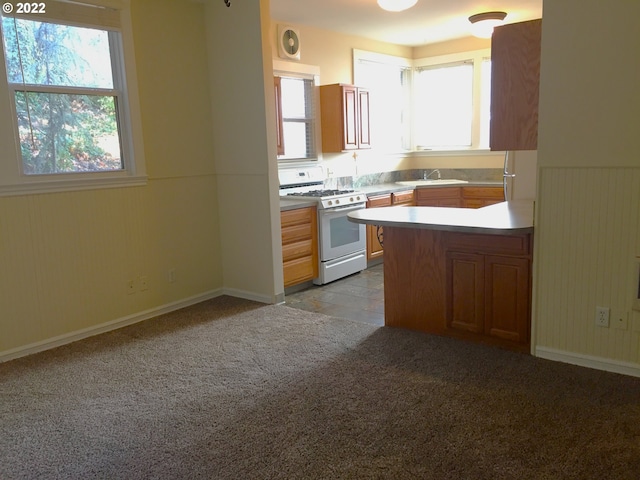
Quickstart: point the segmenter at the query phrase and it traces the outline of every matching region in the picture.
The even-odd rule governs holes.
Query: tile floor
[[[363,322],[376,325],[384,325],[383,265],[378,264],[361,272],[330,283],[322,286],[312,286],[305,290],[285,295],[285,305],[295,308]]]

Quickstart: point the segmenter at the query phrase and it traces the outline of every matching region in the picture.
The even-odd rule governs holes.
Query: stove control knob
[[[337,198],[335,201],[336,204],[339,204],[340,202],[339,198],[338,200]]]
[[[354,198],[352,197],[350,197],[350,202],[353,202],[354,200]]]
[[[332,205],[333,202],[330,200],[329,199],[327,203],[329,206]]]

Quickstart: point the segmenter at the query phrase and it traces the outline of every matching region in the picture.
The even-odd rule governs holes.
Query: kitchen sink
[[[464,184],[469,182],[467,181],[455,179],[419,179],[421,180],[399,181],[395,183],[397,184],[409,186],[431,186],[455,184]]]

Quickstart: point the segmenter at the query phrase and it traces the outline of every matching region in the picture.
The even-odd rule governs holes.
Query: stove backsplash
[[[428,175],[435,169],[414,169],[412,170],[407,170],[377,173],[351,177],[334,177],[325,180],[323,187],[333,189],[356,189],[369,186],[392,183],[400,181],[415,180],[424,178],[424,174]],[[502,169],[447,169],[439,168],[441,178],[446,179],[454,179],[478,182],[502,182]],[[437,174],[433,174],[430,178],[437,178]]]

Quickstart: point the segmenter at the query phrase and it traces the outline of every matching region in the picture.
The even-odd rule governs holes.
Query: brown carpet
[[[382,328],[279,306],[267,306],[226,296],[159,318],[36,355],[0,364],[0,478],[4,480],[64,478],[137,479],[594,479],[640,479],[640,379],[542,360],[526,355],[398,329]]]

